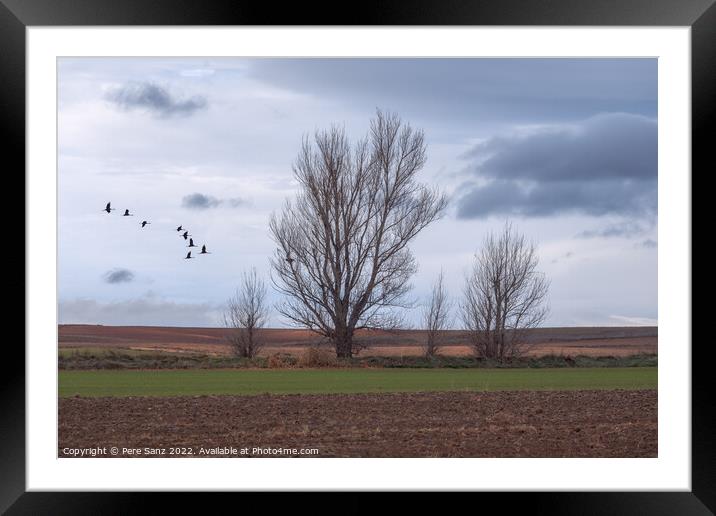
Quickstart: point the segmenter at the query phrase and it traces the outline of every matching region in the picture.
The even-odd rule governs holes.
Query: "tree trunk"
[[[334,341],[336,352],[338,358],[352,358],[352,342],[353,332],[344,327],[337,327]]]

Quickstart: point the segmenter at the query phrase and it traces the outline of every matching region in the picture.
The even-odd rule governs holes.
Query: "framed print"
[[[703,343],[692,343],[691,286],[691,170],[708,162],[706,137],[713,118],[713,33],[716,11],[711,2],[598,4],[508,5],[422,2],[419,9],[369,6],[350,19],[311,18],[314,10],[277,12],[232,4],[154,3],[148,7],[120,1],[97,11],[59,2],[2,2],[3,122],[8,151],[26,171],[26,348],[9,362],[4,398],[2,508],[20,515],[52,502],[72,512],[98,511],[107,504],[136,510],[136,494],[102,494],[108,491],[463,491],[527,491],[518,502],[571,514],[586,504],[596,512],[707,513],[714,510],[712,425]]]

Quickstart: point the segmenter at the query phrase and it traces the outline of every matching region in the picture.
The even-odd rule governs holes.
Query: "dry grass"
[[[281,369],[290,368],[295,365],[295,361],[292,356],[282,353],[275,353],[268,355],[267,366],[270,369]]]
[[[308,367],[312,368],[319,367],[335,367],[339,364],[335,354],[332,350],[324,348],[312,347],[305,348],[298,359],[298,365],[301,367]]]

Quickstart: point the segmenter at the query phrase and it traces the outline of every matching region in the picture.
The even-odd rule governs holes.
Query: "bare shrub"
[[[445,338],[445,332],[449,327],[451,323],[450,311],[452,304],[448,298],[444,285],[444,273],[441,271],[435,283],[433,284],[431,294],[427,304],[424,306],[422,315],[424,327],[426,331],[426,341],[424,347],[425,357],[432,357],[436,355]]]
[[[338,365],[338,361],[335,353],[327,349],[312,346],[305,349],[299,358],[298,363],[299,367],[309,367],[313,368],[328,367],[334,367]]]
[[[264,342],[261,330],[264,326],[267,318],[267,309],[265,301],[266,293],[266,287],[264,281],[258,277],[256,269],[252,267],[251,272],[243,274],[241,284],[234,296],[228,300],[227,308],[224,314],[224,325],[229,330],[226,337],[235,355],[246,358],[254,358],[262,347]]]
[[[510,223],[506,223],[503,230],[498,234],[490,233],[485,240],[481,252],[475,255],[472,271],[467,276],[461,308],[462,319],[474,350],[478,356],[501,360],[518,356],[527,350],[527,342],[525,338],[526,330],[539,326],[547,315],[548,309],[545,305],[549,284],[544,274],[537,271],[538,261],[535,244],[527,242],[523,236],[514,231]]]
[[[267,361],[267,367],[273,369],[291,368],[294,365],[290,358],[284,354],[280,353],[274,353],[269,355]]]

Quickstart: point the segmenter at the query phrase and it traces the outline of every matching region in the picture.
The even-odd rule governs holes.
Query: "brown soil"
[[[248,456],[257,456],[252,448],[318,448],[318,457],[657,457],[657,392],[653,390],[638,391],[583,391],[466,393],[462,392],[340,395],[290,395],[117,398],[63,398],[59,400],[59,456],[70,456],[63,448],[118,447],[123,457],[122,448],[137,448],[142,450],[138,456],[151,456],[143,448],[163,448],[168,457],[172,447],[189,447],[196,458],[201,448],[227,447],[248,448]]]
[[[90,347],[125,348],[177,352],[197,352],[212,355],[229,355],[231,351],[225,340],[226,330],[221,328],[190,328],[87,325],[59,325],[59,346],[74,348]],[[658,332],[656,327],[613,327],[585,328],[543,328],[532,330],[528,336],[530,348],[527,354],[531,356],[550,355],[627,356],[637,354],[657,354],[658,342]],[[369,346],[360,356],[421,356],[425,333],[419,330],[402,330],[397,332],[365,331],[359,333],[358,339]],[[285,329],[264,329],[266,346],[261,353],[265,356],[278,352],[300,355],[306,347],[320,343],[321,339],[307,330]],[[441,350],[441,355],[464,356],[473,354],[462,331],[447,331],[446,344]]]

